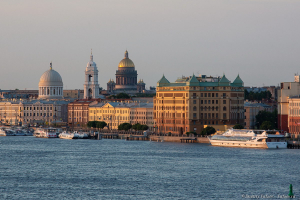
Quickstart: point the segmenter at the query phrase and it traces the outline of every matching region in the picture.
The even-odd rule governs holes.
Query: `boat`
[[[16,129],[18,130],[14,130],[15,134],[15,136],[26,136],[26,132],[25,134],[24,130],[20,129]]]
[[[78,133],[77,131],[72,132],[78,136],[78,139],[88,139],[88,134],[82,132]]]
[[[65,131],[59,134],[59,136],[60,139],[78,139],[78,135],[74,133],[69,133]]]
[[[57,129],[55,128],[40,128],[36,129],[36,130],[33,135],[36,137],[43,138],[57,138],[57,136],[59,133]]]
[[[15,136],[15,132],[13,130],[2,127],[0,129],[0,136]]]
[[[210,142],[212,146],[234,147],[255,148],[287,148],[287,143],[285,140],[285,136],[278,133],[274,134],[268,134],[266,130],[258,130],[236,129],[229,129],[224,133],[220,135],[214,135],[210,137],[208,137]]]

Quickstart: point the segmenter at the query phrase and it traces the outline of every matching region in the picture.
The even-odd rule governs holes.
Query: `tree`
[[[271,129],[276,129],[277,127],[277,111],[276,108],[273,112],[263,111],[259,111],[259,112],[256,116],[256,126],[260,128],[263,123],[263,122],[268,121],[270,122],[272,126]]]
[[[98,128],[103,129],[106,125],[107,127],[107,123],[103,121],[97,121],[96,126]]]
[[[142,125],[138,123],[133,125],[132,124],[132,129],[137,130],[147,130],[150,128],[146,125]]]
[[[260,129],[267,130],[273,129],[273,124],[269,121],[265,121],[261,124]]]
[[[119,99],[130,99],[130,96],[128,94],[124,93],[120,93],[116,95],[116,98]]]
[[[89,121],[87,124],[87,125],[89,128],[93,127],[91,128],[96,128],[97,121]]]
[[[240,124],[237,124],[233,126],[233,129],[244,129],[244,126]]]
[[[212,126],[208,126],[201,131],[201,135],[210,135],[215,133],[216,132],[215,128],[211,127]]]
[[[129,123],[123,123],[118,126],[118,130],[122,130],[129,131],[127,130],[131,129],[132,125]]]

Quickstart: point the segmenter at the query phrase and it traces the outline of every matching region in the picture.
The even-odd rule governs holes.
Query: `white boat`
[[[83,132],[79,133],[76,131],[72,132],[78,136],[78,139],[88,139],[88,134],[84,133]]]
[[[212,146],[236,147],[253,148],[287,148],[287,143],[285,139],[284,135],[280,135],[279,133],[275,134],[269,134],[264,130],[256,130],[230,129],[221,135],[216,135],[209,137],[210,142]]]
[[[59,138],[64,139],[78,139],[78,135],[73,133],[69,133],[65,131],[59,134]]]
[[[1,127],[0,130],[0,136],[15,136],[15,132],[13,130]]]
[[[57,129],[55,128],[39,128],[34,132],[34,136],[36,137],[45,138],[57,138],[57,136],[59,133]]]

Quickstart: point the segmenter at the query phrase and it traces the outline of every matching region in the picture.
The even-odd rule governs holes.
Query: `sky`
[[[156,84],[163,74],[172,83],[180,76],[203,75],[221,76],[225,74],[227,78],[233,82],[238,73],[246,85],[255,87],[277,85],[281,82],[293,82],[294,74],[300,72],[300,1],[296,0],[160,0],[55,0],[48,1],[42,0],[12,0],[0,2],[0,89],[38,89],[39,80],[42,74],[49,69],[49,63],[53,61],[53,69],[60,73],[64,84],[64,89],[83,89],[84,79],[84,72],[92,50],[99,71],[98,75],[100,86],[106,89],[106,84],[110,78],[114,79],[118,64],[122,60],[127,49],[138,73],[138,79],[143,79],[147,88]]]

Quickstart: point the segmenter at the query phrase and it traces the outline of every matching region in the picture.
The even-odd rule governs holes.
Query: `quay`
[[[300,149],[300,141],[288,141],[287,144],[288,142],[287,147],[289,149]]]

